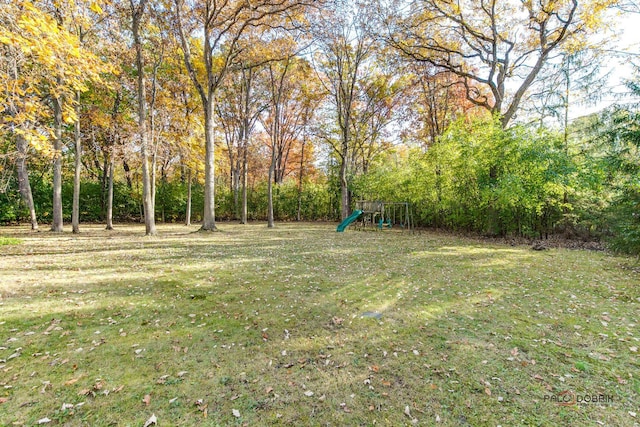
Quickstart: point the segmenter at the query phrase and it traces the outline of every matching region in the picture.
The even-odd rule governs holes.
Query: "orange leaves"
[[[67,386],[75,384],[76,382],[82,378],[82,375],[78,376],[80,377],[76,377],[69,380],[63,384]]]

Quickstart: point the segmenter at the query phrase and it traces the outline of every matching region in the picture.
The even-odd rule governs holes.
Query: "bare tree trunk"
[[[191,223],[191,213],[192,191],[192,183],[191,170],[190,167],[187,173],[187,183],[188,187],[186,207],[186,214],[185,225],[190,227]]]
[[[241,224],[247,224],[248,216],[247,196],[248,176],[248,147],[245,141],[243,155],[242,178],[242,205],[241,220]]]
[[[107,200],[106,221],[106,230],[113,230],[113,186],[114,164],[114,157],[112,152],[109,167],[108,192]]]
[[[346,219],[349,215],[349,196],[348,192],[347,171],[347,162],[343,161],[341,165],[340,172],[341,197],[341,214],[342,220]]]
[[[210,94],[207,101],[205,116],[205,167],[204,190],[204,209],[203,222],[201,230],[206,231],[212,231],[216,230],[215,217],[215,160],[214,152],[215,148],[214,141],[214,100],[212,95]]]
[[[153,210],[155,213],[156,199],[157,163],[157,148],[153,142],[152,147],[153,153],[151,156],[151,184],[150,182],[151,190],[151,195]]]
[[[28,142],[22,134],[16,134],[16,142],[18,154],[17,165],[17,169],[19,189],[23,200],[29,210],[30,214],[31,230],[38,230],[38,225],[29,178],[26,160],[27,160],[27,152]]]
[[[54,148],[53,171],[53,201],[52,206],[53,210],[51,231],[56,232],[63,232],[62,193],[62,119],[62,101],[59,97],[53,98],[54,126]]]
[[[79,233],[79,206],[80,190],[81,168],[82,165],[81,160],[82,153],[81,140],[80,117],[80,93],[79,90],[76,94],[76,112],[77,118],[76,118],[74,135],[75,155],[75,163],[74,176],[73,193],[72,216],[72,233]]]
[[[304,154],[306,142],[306,137],[303,137],[301,150],[301,154],[299,174],[298,190],[297,211],[297,222],[301,221],[302,197],[303,183],[304,161]]]
[[[275,224],[274,223],[273,194],[273,177],[274,173],[276,156],[275,153],[275,147],[272,147],[272,151],[271,162],[268,175],[268,219],[267,217],[268,223],[268,228],[273,228]]]
[[[233,219],[238,221],[239,217],[240,204],[239,202],[241,178],[241,171],[237,160],[235,168],[232,166],[233,171],[232,175],[233,197],[234,200]]]
[[[142,44],[139,33],[140,29],[140,24],[144,11],[146,0],[140,0],[137,8],[134,5],[133,0],[130,0],[131,4],[132,20],[132,28],[136,53],[136,66],[138,74],[137,88],[138,102],[138,129],[140,136],[142,160],[143,200],[143,206],[145,226],[145,235],[156,235],[155,216],[149,167],[148,140],[148,135],[146,123],[146,101],[145,78],[143,59]]]

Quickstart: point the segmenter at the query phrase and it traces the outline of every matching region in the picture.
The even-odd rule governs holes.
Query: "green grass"
[[[159,226],[159,237],[143,237],[141,226],[118,227],[113,233],[85,225],[80,235],[40,233],[5,227],[2,233],[23,240],[20,246],[4,246],[0,254],[0,406],[0,425],[33,425],[46,416],[53,426],[141,426],[154,413],[160,425],[366,425],[432,425],[459,426],[533,425],[604,425],[631,426],[639,420],[640,382],[639,344],[640,282],[635,260],[597,252],[556,249],[540,252],[440,234],[407,235],[391,231],[335,233],[335,225],[286,224],[269,231],[262,223],[246,226],[222,224],[220,233],[193,233],[197,227]],[[611,401],[563,406],[548,399],[565,391],[576,397],[598,394],[611,396]],[[361,316],[364,312],[381,313],[381,319]]]
[[[17,245],[22,243],[23,242],[19,239],[6,237],[0,236],[0,246],[9,245]]]

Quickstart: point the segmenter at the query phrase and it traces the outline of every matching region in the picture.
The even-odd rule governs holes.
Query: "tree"
[[[143,203],[145,227],[145,235],[156,235],[155,218],[155,208],[153,202],[152,186],[149,165],[147,118],[147,106],[146,93],[145,70],[142,41],[140,33],[146,6],[146,0],[139,0],[137,5],[134,0],[130,0],[130,8],[134,46],[136,53],[137,89],[137,94],[138,106],[137,113],[138,117],[137,122],[141,148],[142,164],[143,190]]]
[[[233,194],[235,219],[240,218],[241,225],[247,223],[247,183],[249,142],[257,121],[267,104],[261,85],[260,72],[264,65],[261,60],[257,66],[255,59],[251,61],[246,60],[226,76],[227,82],[219,92],[216,110],[224,135],[230,171],[230,186]],[[240,191],[242,195],[240,202]]]
[[[337,141],[327,134],[324,138],[331,146],[338,158],[341,199],[340,206],[341,218],[345,219],[350,214],[350,202],[348,182],[348,168],[350,155],[353,148],[352,129],[358,82],[362,77],[367,62],[372,55],[374,47],[374,40],[366,30],[365,24],[366,18],[364,11],[360,6],[352,8],[347,5],[338,5],[333,9],[327,12],[327,16],[316,30],[319,34],[317,59],[316,63],[320,73],[322,83],[331,100],[338,132]]]
[[[482,0],[479,5],[476,1],[464,0],[453,2],[446,0],[413,0],[407,6],[410,13],[403,9],[399,12],[385,9],[392,17],[383,18],[387,31],[387,40],[402,53],[418,62],[426,62],[459,76],[465,86],[467,100],[500,116],[502,125],[506,127],[515,116],[523,98],[547,62],[558,51],[569,44],[578,45],[585,43],[585,36],[591,31],[601,25],[601,19],[606,10],[616,0],[593,0],[585,2],[570,0],[517,1],[513,0]]]
[[[14,129],[26,136],[32,142],[42,141],[42,136],[44,132],[52,134],[52,147],[49,151],[53,161],[53,210],[51,231],[63,232],[62,195],[62,169],[63,127],[64,123],[74,123],[76,118],[74,105],[77,100],[77,94],[88,90],[87,81],[100,82],[100,72],[106,68],[97,56],[83,47],[77,35],[67,27],[69,15],[73,15],[75,5],[66,5],[44,2],[34,3],[24,0],[13,3],[13,8],[3,24],[4,30],[0,42],[17,55],[23,55],[29,59],[29,68],[39,70],[24,76],[19,75],[20,68],[16,64],[10,77],[26,89],[15,92],[14,95],[27,98],[23,112],[12,108]],[[53,124],[46,123],[38,118],[48,118],[42,113],[37,113],[39,108],[48,104],[51,108]],[[24,178],[25,170],[23,161],[19,169],[23,184],[23,196],[28,201],[29,188]],[[20,153],[26,153],[24,140],[18,141]],[[37,97],[42,92],[46,93],[47,97]],[[23,79],[27,75],[29,81]]]
[[[183,52],[185,65],[192,82],[200,97],[203,106],[205,130],[205,187],[203,223],[201,229],[211,231],[216,229],[214,204],[215,198],[215,151],[214,141],[215,99],[217,91],[225,76],[242,51],[242,46],[239,42],[242,36],[250,30],[258,28],[279,27],[283,28],[296,25],[302,7],[306,4],[299,0],[283,0],[231,1],[217,2],[213,0],[207,0],[200,4],[189,5],[183,0],[174,0],[175,10],[176,28]],[[197,26],[200,33],[197,39],[191,36]],[[204,76],[198,73],[200,63],[204,68]],[[200,41],[201,45],[194,49],[194,44]]]

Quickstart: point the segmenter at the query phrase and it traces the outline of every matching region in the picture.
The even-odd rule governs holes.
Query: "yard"
[[[221,232],[196,234],[197,226],[160,225],[158,237],[144,237],[141,225],[122,226],[108,233],[100,225],[84,226],[81,234],[32,233],[24,227],[2,227],[0,246],[0,425],[145,426],[237,425],[383,425],[503,426],[512,425],[586,425],[631,426],[640,424],[640,328],[640,271],[637,260],[594,251],[555,249],[541,251],[436,233],[406,234],[392,231],[336,233],[334,224],[280,224],[273,230],[260,223],[246,226],[221,223]]]

